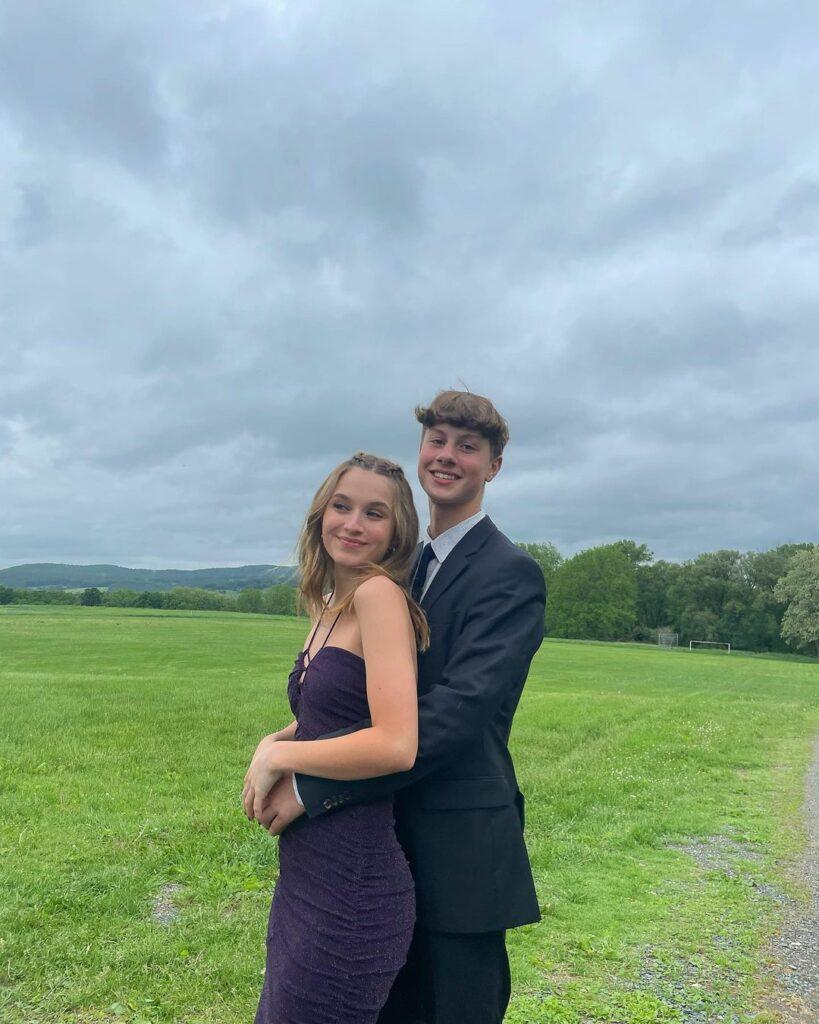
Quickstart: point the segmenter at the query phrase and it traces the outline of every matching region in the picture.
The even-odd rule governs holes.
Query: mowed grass
[[[0,874],[0,1020],[9,1024],[116,1021],[245,1024],[253,1018],[263,969],[265,921],[277,869],[276,842],[240,813],[241,780],[258,738],[288,721],[284,681],[306,632],[303,620],[234,614],[11,606],[0,610]],[[785,881],[785,867],[802,845],[801,800],[812,735],[819,729],[819,665],[805,660],[659,650],[633,646],[546,641],[533,665],[513,733],[513,749],[527,803],[527,837],[543,912],[542,923],[509,933],[515,992],[507,1020],[514,1024],[557,1024],[767,1020],[754,1012],[762,944],[776,923],[784,892],[800,897]],[[177,907],[179,917],[165,924],[155,918],[155,900],[164,894]]]

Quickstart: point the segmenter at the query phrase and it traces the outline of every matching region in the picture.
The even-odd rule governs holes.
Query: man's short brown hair
[[[444,423],[475,431],[488,440],[493,458],[500,457],[509,438],[509,432],[507,423],[488,398],[469,392],[446,390],[439,393],[428,407],[418,406],[415,410],[416,419],[425,429]]]

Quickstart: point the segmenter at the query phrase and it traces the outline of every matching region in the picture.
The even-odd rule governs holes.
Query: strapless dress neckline
[[[300,690],[304,684],[307,673],[312,665],[321,654],[326,651],[338,652],[338,654],[347,656],[356,664],[360,664],[363,669],[366,664],[363,657],[348,649],[333,645],[324,645],[310,659],[306,666],[304,662],[305,650],[299,651],[293,669],[290,674],[290,678]]]
[[[364,663],[363,657],[348,649],[333,645],[325,645],[318,650],[309,660],[307,667],[314,662],[319,655],[326,651],[334,651],[349,656],[359,662]],[[303,650],[297,653],[297,663],[303,665],[306,652],[307,651]]]

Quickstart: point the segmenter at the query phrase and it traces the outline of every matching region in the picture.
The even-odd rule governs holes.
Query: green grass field
[[[240,813],[241,780],[258,738],[287,721],[284,681],[305,633],[304,621],[238,614],[9,606],[0,609],[0,829],[0,1020],[9,1024],[116,1021],[248,1024],[255,1010],[264,958],[264,926],[277,865],[276,842]],[[819,727],[819,665],[804,659],[668,651],[645,647],[546,641],[534,663],[513,733],[514,754],[527,800],[527,836],[543,912],[542,923],[509,933],[514,977],[510,1024],[559,1024],[769,1020],[755,1012],[761,944],[776,924],[786,886],[784,868],[803,842],[799,809],[812,736]],[[165,924],[155,920],[155,901],[173,883],[178,919]]]

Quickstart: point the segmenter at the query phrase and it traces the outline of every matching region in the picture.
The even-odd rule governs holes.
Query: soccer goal
[[[689,643],[689,650],[692,651],[697,648],[702,647],[709,647],[723,649],[730,653],[731,651],[731,646],[730,642],[718,642],[695,640],[691,640]]]
[[[679,646],[679,633],[668,631],[659,631],[657,641],[658,645],[662,647],[675,647]]]

